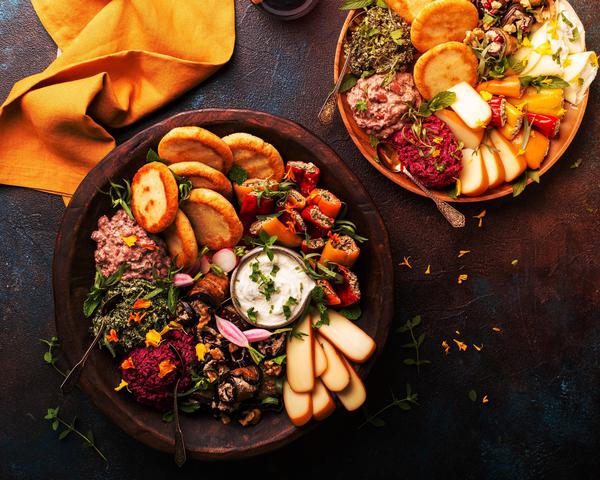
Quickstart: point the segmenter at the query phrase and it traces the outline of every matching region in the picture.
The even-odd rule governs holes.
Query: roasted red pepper
[[[315,205],[312,205],[305,208],[301,214],[307,225],[309,233],[311,237],[325,237],[332,228],[334,223],[334,219],[326,215]]]
[[[273,199],[263,196],[263,192],[253,191],[244,196],[240,206],[240,210],[239,217],[246,230],[249,228],[252,223],[256,221],[258,215],[268,215],[273,213],[275,208],[275,203]]]
[[[320,279],[316,281],[316,285],[322,288],[324,293],[323,298],[326,305],[331,306],[336,306],[341,304],[341,300],[333,288],[330,282],[324,279]]]
[[[527,113],[527,118],[531,126],[532,126],[538,130],[545,136],[549,138],[553,138],[559,133],[561,122],[560,118],[555,116],[545,114],[531,113]]]
[[[300,213],[296,210],[290,208],[285,210],[279,217],[279,220],[291,231],[298,234],[302,234],[306,232],[306,224]]]
[[[286,166],[286,171],[285,178],[295,183],[299,186],[300,193],[305,196],[308,196],[312,190],[316,187],[320,176],[320,169],[311,162],[289,161]]]
[[[358,277],[346,267],[337,264],[335,267],[342,277],[342,283],[334,285],[334,289],[341,301],[340,306],[344,307],[352,305],[360,301],[361,295],[358,279]]]
[[[315,253],[321,252],[325,246],[326,240],[322,238],[314,238],[310,239],[303,239],[301,246],[302,251],[306,254]]]
[[[492,116],[491,125],[501,129],[506,124],[507,120],[506,106],[507,102],[505,98],[501,97],[494,97],[488,101],[492,111]]]
[[[336,218],[342,207],[342,202],[331,192],[325,189],[316,188],[312,191],[307,199],[307,203],[310,205],[317,205],[323,213],[333,218]]]

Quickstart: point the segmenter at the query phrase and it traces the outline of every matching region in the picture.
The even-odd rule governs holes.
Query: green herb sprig
[[[524,76],[519,79],[522,86],[525,87],[535,87],[538,92],[542,89],[563,89],[567,88],[571,85],[561,78],[556,76]]]
[[[248,174],[246,170],[235,163],[229,171],[227,175],[230,181],[239,185],[242,185],[244,181],[248,180]]]
[[[414,329],[422,323],[422,319],[420,315],[418,315],[413,318],[408,320],[404,325],[397,329],[397,333],[408,333],[410,337],[410,342],[402,345],[401,347],[407,349],[413,349],[415,353],[415,358],[410,357],[403,360],[404,365],[411,366],[416,366],[418,372],[421,365],[426,365],[432,363],[428,360],[421,359],[420,348],[426,337],[424,333],[422,333],[417,337]]]
[[[122,208],[131,219],[135,219],[134,218],[131,208],[131,186],[128,180],[123,180],[123,184],[116,183],[109,179],[109,188],[107,192],[100,190],[98,191],[110,197],[112,208]]]
[[[369,415],[367,410],[363,407],[363,411],[365,414],[366,419],[359,427],[359,429],[369,424],[376,427],[381,427],[385,426],[385,421],[379,417],[389,409],[396,407],[403,411],[407,411],[411,410],[413,406],[419,406],[417,393],[413,393],[411,385],[407,383],[405,397],[400,399],[392,392],[392,401],[388,404],[372,415]]]
[[[67,373],[63,372],[63,371],[55,365],[58,359],[55,355],[54,350],[60,347],[57,336],[52,336],[49,340],[39,339],[39,341],[47,346],[48,350],[44,353],[43,357],[44,361],[48,364],[63,377],[66,377]]]
[[[315,286],[311,292],[311,302],[315,307],[319,313],[320,317],[318,321],[313,325],[313,328],[318,329],[323,325],[329,325],[329,317],[324,297],[324,289],[320,286]]]
[[[257,238],[247,237],[243,238],[246,244],[257,247],[262,247],[264,253],[265,253],[271,262],[274,258],[274,254],[271,247],[274,245],[277,240],[277,236],[271,236],[263,230],[261,230]]]
[[[85,316],[89,318],[95,311],[103,299],[107,290],[116,284],[120,281],[125,271],[129,268],[129,264],[123,263],[116,272],[107,277],[104,277],[99,267],[96,267],[96,272],[94,282],[83,304],[83,311]]]

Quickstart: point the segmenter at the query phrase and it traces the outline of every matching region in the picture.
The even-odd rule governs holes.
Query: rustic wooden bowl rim
[[[390,180],[400,186],[418,195],[425,196],[423,192],[417,187],[403,174],[394,174],[374,160],[376,153],[375,149],[371,146],[367,135],[357,125],[354,119],[345,94],[339,94],[338,99],[338,106],[342,120],[353,142],[369,163]],[[552,141],[549,154],[542,164],[539,173],[540,177],[544,174],[561,158],[575,138],[584,117],[589,97],[588,91],[582,103],[576,107],[570,106],[562,122],[558,139]],[[481,196],[452,198],[443,191],[435,190],[436,195],[447,202],[469,203],[493,200],[513,194],[512,184],[506,183],[498,187],[489,190]],[[357,10],[350,10],[341,30],[337,45],[334,63],[334,82],[336,82],[345,59],[343,49],[344,42],[348,28]],[[534,181],[529,177],[526,184],[530,184]]]

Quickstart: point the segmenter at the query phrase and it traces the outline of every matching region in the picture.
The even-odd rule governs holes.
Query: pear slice
[[[466,125],[456,113],[447,109],[436,111],[435,115],[447,125],[457,139],[462,142],[465,148],[477,149],[481,143],[483,139],[485,131],[483,128],[473,129]]]
[[[505,182],[512,182],[522,174],[527,169],[527,164],[523,155],[519,155],[515,146],[501,134],[497,130],[493,130],[490,135],[491,140],[498,153],[503,165],[505,172]]]
[[[330,391],[334,392],[338,392],[346,388],[350,381],[350,375],[345,367],[342,356],[336,350],[326,339],[318,337],[318,342],[322,345],[327,361],[328,366],[324,373],[321,375],[321,379]]]
[[[312,417],[320,421],[325,419],[335,410],[336,406],[334,400],[321,380],[317,379],[312,394]]]
[[[491,141],[487,140],[481,146],[480,151],[488,176],[489,188],[492,189],[500,185],[505,182],[505,178],[504,167],[498,153],[495,148],[491,145]]]
[[[477,196],[482,194],[487,190],[489,185],[487,173],[485,169],[481,153],[481,149],[474,150],[472,149],[464,149],[462,152],[462,169],[460,174],[461,188],[462,195],[471,196]]]
[[[286,412],[292,423],[296,426],[301,426],[307,423],[312,418],[312,396],[311,392],[301,393],[297,393],[292,389],[287,381],[285,381],[283,387],[283,399]]]
[[[294,329],[295,335],[290,335],[288,339],[286,348],[287,374],[287,380],[291,388],[298,393],[304,393],[313,391],[315,377],[313,347],[313,329],[311,324],[310,315],[306,314],[298,323]]]
[[[362,381],[348,361],[344,357],[343,359],[345,366],[350,374],[350,383],[344,390],[336,394],[339,400],[348,411],[352,411],[356,410],[362,406],[366,399],[366,390]]]
[[[314,353],[314,362],[315,376],[320,377],[327,369],[328,365],[327,358],[318,337],[314,334],[314,347],[313,345]],[[313,319],[313,323],[315,322]]]
[[[351,321],[336,311],[328,308],[329,324],[322,325],[319,329],[319,335],[330,342],[342,353],[348,358],[357,363],[364,363],[375,351],[376,345],[373,339]]]

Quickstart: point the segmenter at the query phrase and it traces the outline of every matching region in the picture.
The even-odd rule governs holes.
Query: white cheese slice
[[[359,363],[365,362],[373,353],[376,347],[374,340],[355,324],[335,310],[328,309],[329,320],[329,324],[322,325],[319,329],[319,336],[331,342],[340,352],[353,361]]]
[[[336,406],[334,401],[331,395],[321,380],[317,379],[312,394],[312,405],[313,417],[317,420],[321,421],[328,417],[335,410]]]
[[[322,346],[327,359],[328,366],[325,372],[321,375],[321,379],[328,389],[333,392],[337,392],[343,390],[350,383],[350,375],[343,362],[342,357],[328,341],[319,337],[318,341]]]
[[[354,411],[361,407],[365,401],[367,396],[365,387],[362,381],[348,361],[344,358],[344,363],[350,374],[351,379],[349,385],[342,391],[336,394],[339,400],[348,411]]]
[[[306,314],[298,323],[294,329],[295,335],[290,335],[286,347],[287,380],[291,388],[298,393],[304,393],[313,391],[315,377],[314,372],[313,337],[313,331],[310,314]]]
[[[312,417],[312,392],[298,393],[292,389],[287,381],[285,381],[283,387],[283,399],[286,412],[292,423],[296,426],[301,426],[307,423]]]
[[[473,87],[466,82],[461,82],[447,90],[456,94],[456,101],[450,106],[458,115],[466,125],[473,129],[485,128],[489,123],[492,117],[492,113],[491,108],[488,104]]]
[[[327,369],[327,357],[326,357],[321,344],[318,340],[316,335],[313,335],[314,339],[314,361],[315,377],[320,377]],[[316,323],[313,319],[313,324]]]

